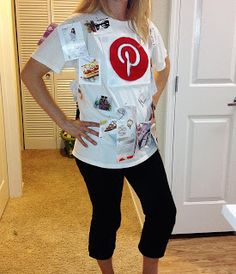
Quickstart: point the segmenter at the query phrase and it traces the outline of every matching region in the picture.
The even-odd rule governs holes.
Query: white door
[[[0,81],[0,130],[0,157],[0,219],[6,206],[7,202],[9,198],[9,191],[7,175],[7,166],[6,157],[5,138],[4,129],[3,112],[2,95],[1,82],[1,78]]]
[[[236,95],[236,0],[181,0],[180,11],[179,46],[178,72],[179,78],[178,92],[176,94],[175,127],[174,132],[173,181],[172,187],[178,211],[177,220],[174,233],[188,233],[215,232],[232,230],[221,214],[222,205],[226,203],[236,203],[236,103],[229,107],[227,103],[232,103]]]

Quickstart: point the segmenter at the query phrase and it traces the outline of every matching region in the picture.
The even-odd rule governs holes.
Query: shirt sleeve
[[[151,22],[150,31],[150,35],[152,46],[152,62],[154,66],[154,68],[158,71],[165,69],[166,65],[165,58],[168,56],[166,48],[162,37],[161,34],[156,26],[152,23]]]
[[[61,45],[59,35],[57,30],[58,26],[34,52],[31,57],[49,68],[53,71],[57,73],[60,73],[63,68],[70,67],[74,67],[75,65],[75,61],[67,61],[66,63],[64,56]]]

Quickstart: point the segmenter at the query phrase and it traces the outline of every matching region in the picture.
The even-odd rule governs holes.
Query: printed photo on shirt
[[[114,134],[114,131],[116,136],[117,122],[117,121],[113,119],[111,120],[106,120],[100,121],[99,133],[99,137],[102,138],[106,137],[106,135],[112,133],[112,130]]]
[[[94,107],[101,110],[107,111],[111,111],[112,107],[111,100],[108,96],[102,95],[100,96],[98,96],[94,104]]]
[[[110,28],[110,22],[108,18],[103,18],[101,19],[100,19],[88,21],[84,24],[87,28],[87,30],[90,34],[92,32],[96,33],[100,33],[103,32],[109,28]]]
[[[88,56],[87,58],[80,58],[79,61],[79,83],[82,84],[100,85],[101,84],[100,65],[99,60],[95,59],[92,57]]]
[[[138,124],[137,129],[137,140],[138,148],[141,149],[145,147],[150,145],[151,141],[151,136],[152,138],[151,131],[151,123],[149,122],[144,122],[146,123],[142,123]]]
[[[89,56],[87,49],[84,39],[82,27],[80,22],[75,22],[73,23],[61,25],[57,28],[65,60],[68,61],[75,60],[85,56]]]
[[[109,132],[117,128],[117,122],[113,120],[114,121],[109,122],[108,125],[105,126],[104,132]]]

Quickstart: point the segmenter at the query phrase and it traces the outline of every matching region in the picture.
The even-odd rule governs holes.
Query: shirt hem
[[[137,165],[140,164],[145,161],[155,153],[158,149],[158,147],[154,147],[152,150],[142,157],[135,161],[123,163],[118,163],[114,164],[104,163],[96,161],[93,161],[89,159],[78,154],[74,151],[72,153],[76,158],[88,164],[103,168],[112,169],[119,169],[132,167]],[[128,159],[127,161],[129,161]]]

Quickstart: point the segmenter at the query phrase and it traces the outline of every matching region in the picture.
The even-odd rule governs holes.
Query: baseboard
[[[7,182],[6,180],[3,180],[0,185],[0,219],[6,207],[7,203],[9,199],[9,192]]]
[[[171,237],[171,239],[185,239],[192,238],[209,237],[216,237],[231,236],[235,236],[236,234],[236,232],[232,231],[228,231],[226,232],[218,232],[202,233],[198,233],[182,234],[173,234]]]

